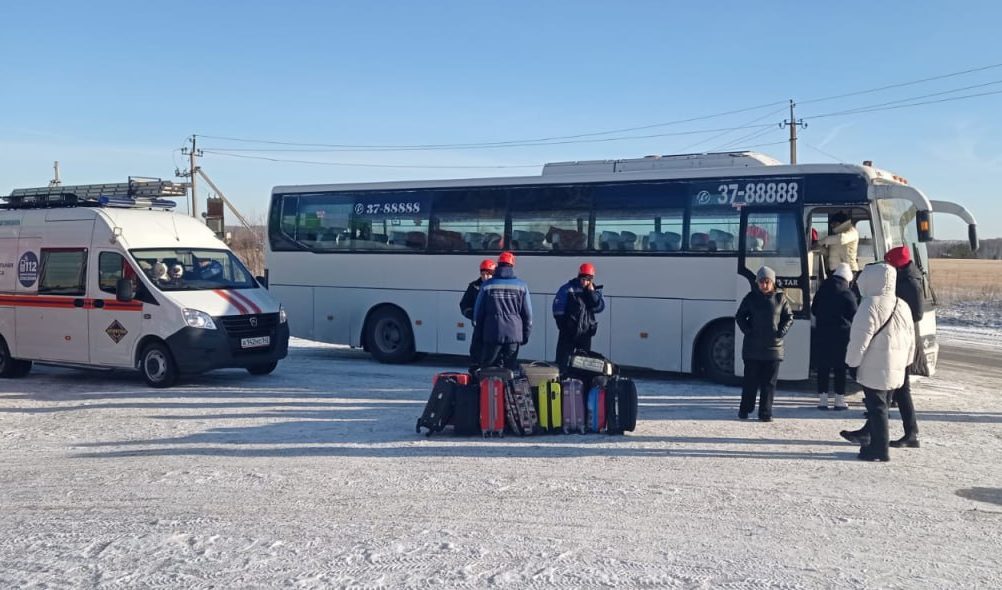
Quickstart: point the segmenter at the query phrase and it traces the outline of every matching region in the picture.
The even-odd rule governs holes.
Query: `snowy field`
[[[858,395],[850,412],[818,412],[808,383],[785,388],[778,396],[773,424],[736,420],[738,389],[664,375],[640,377],[641,417],[637,432],[622,438],[577,435],[495,440],[415,437],[414,424],[429,390],[431,375],[452,360],[439,358],[408,366],[381,366],[359,352],[298,341],[274,375],[258,378],[241,371],[213,372],[166,391],[147,389],[138,376],[38,367],[28,379],[0,382],[0,588],[419,588],[546,587],[749,588],[1002,588],[1002,406],[998,367],[979,372],[942,365],[938,376],[915,385],[922,449],[894,449],[888,464],[861,463],[837,433],[862,421]],[[950,346],[1002,352],[999,329],[945,327],[941,339]],[[894,411],[891,435],[900,436],[900,423]]]

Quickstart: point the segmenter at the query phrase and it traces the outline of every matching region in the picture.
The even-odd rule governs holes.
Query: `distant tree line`
[[[930,242],[927,244],[930,257],[935,258],[972,258],[997,260],[1002,259],[1002,238],[980,240],[978,253],[971,252],[968,242],[948,240]]]

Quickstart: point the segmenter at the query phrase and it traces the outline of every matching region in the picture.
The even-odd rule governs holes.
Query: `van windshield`
[[[222,250],[176,248],[166,249],[138,249],[130,251],[138,266],[147,276],[153,285],[162,291],[207,290],[226,288],[252,288],[257,286],[251,274],[231,251]]]

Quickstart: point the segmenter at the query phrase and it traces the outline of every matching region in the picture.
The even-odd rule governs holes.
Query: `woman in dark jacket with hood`
[[[735,319],[738,327],[744,335],[742,358],[744,362],[744,373],[742,397],[739,412],[739,419],[746,419],[755,408],[756,391],[760,391],[758,419],[765,422],[772,421],[772,408],[779,366],[783,358],[783,339],[792,326],[793,320],[792,312],[784,293],[776,289],[776,274],[771,268],[764,266],[757,271],[757,287],[746,295],[739,306]]]
[[[850,265],[846,263],[839,263],[836,268],[833,275],[823,282],[812,301],[811,310],[815,318],[815,360],[819,398],[818,409],[828,410],[829,375],[834,373],[834,410],[846,410],[848,407],[844,399],[846,387],[846,370],[845,359],[852,321],[857,309],[857,300],[850,287],[853,275]]]

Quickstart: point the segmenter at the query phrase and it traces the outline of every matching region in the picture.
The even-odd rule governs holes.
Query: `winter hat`
[[[594,265],[586,262],[580,265],[579,270],[579,276],[589,276],[594,277],[596,273]]]
[[[833,275],[842,278],[848,282],[851,282],[853,278],[853,275],[850,264],[842,262],[844,263],[839,263],[833,273]]]
[[[775,282],[776,278],[776,274],[774,270],[767,266],[763,266],[757,271],[756,280],[769,279]]]
[[[884,261],[896,268],[901,268],[908,265],[911,260],[910,252],[908,248],[904,246],[898,246],[888,251],[884,257]]]

